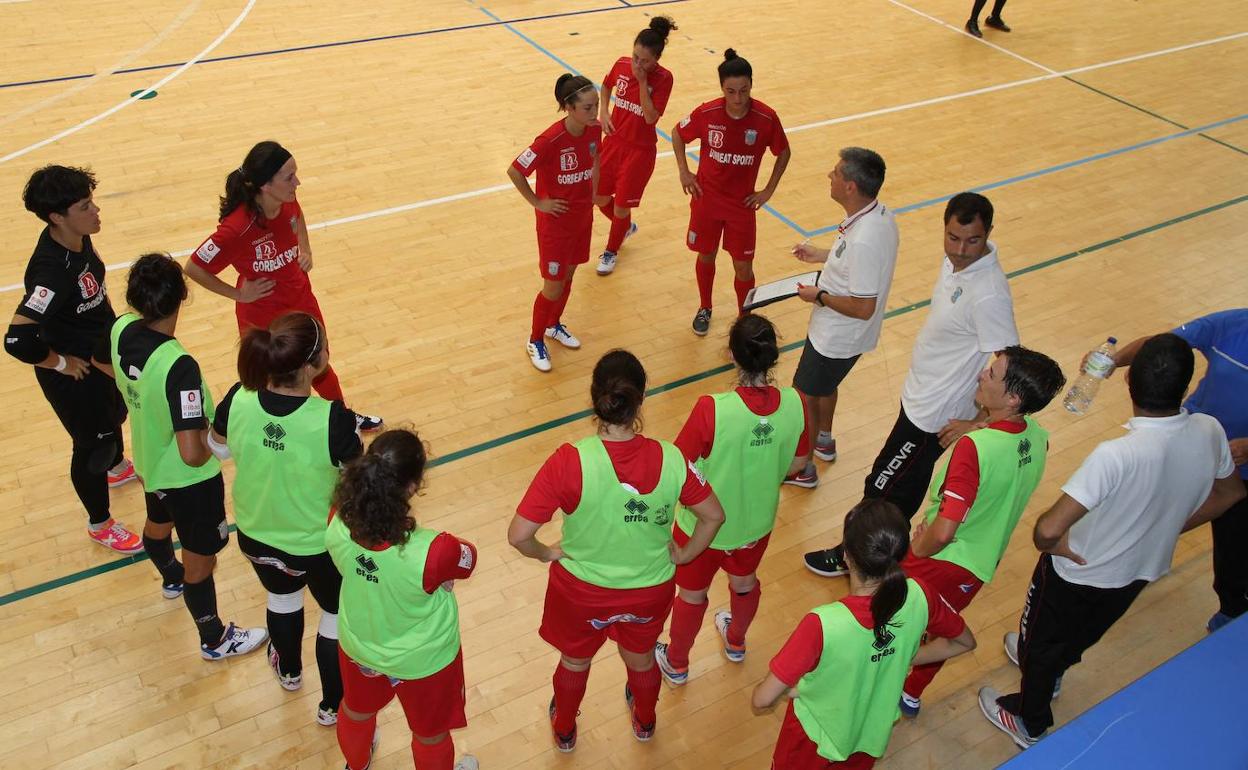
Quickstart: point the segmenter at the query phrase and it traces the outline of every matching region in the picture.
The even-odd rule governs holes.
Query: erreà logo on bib
[[[284,445],[283,440],[287,434],[283,427],[279,424],[275,422],[269,422],[262,429],[265,436],[263,440],[263,445],[268,448],[278,451],[284,451]]]

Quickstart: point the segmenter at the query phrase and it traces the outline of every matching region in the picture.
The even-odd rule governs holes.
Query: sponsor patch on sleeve
[[[458,561],[458,567],[467,570],[473,568],[474,559],[472,550],[467,544],[460,543],[460,553]]]
[[[517,163],[522,167],[528,169],[538,156],[531,148],[527,148],[517,157]]]
[[[679,126],[682,128],[686,127],[690,124],[691,120],[691,116],[687,116],[681,120]]]
[[[196,251],[196,255],[205,263],[209,263],[220,253],[220,249],[211,238],[203,243],[200,248]]]
[[[55,291],[36,284],[25,304],[26,307],[38,313],[44,313],[55,295]]]
[[[181,415],[183,419],[203,417],[202,396],[201,391],[197,389],[195,390],[186,390],[180,391],[180,395]]]

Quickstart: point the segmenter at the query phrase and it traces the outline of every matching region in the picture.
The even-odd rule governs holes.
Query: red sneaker
[[[123,525],[110,518],[99,530],[88,529],[87,534],[96,543],[119,553],[130,555],[142,552],[144,548],[141,537],[128,529]]]
[[[138,478],[132,462],[128,459],[124,459],[117,466],[107,472],[107,483],[110,488],[115,488],[135,480]]]

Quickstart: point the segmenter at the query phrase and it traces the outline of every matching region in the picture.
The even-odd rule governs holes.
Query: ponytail
[[[770,381],[770,372],[778,360],[779,354],[777,335],[775,328],[771,321],[764,316],[748,313],[737,318],[729,331],[729,349],[740,371],[751,380],[762,378]]]
[[[661,57],[671,31],[678,29],[672,18],[665,16],[656,16],[651,19],[647,28],[639,32],[634,41],[634,45],[641,45],[650,51],[656,59]]]
[[[375,547],[385,544],[404,545],[418,525],[411,513],[410,499],[412,487],[420,488],[427,460],[426,448],[416,432],[404,429],[387,430],[375,439],[366,453],[344,467],[333,496],[333,505],[355,542],[366,547]]]
[[[324,330],[315,318],[304,312],[288,312],[276,318],[267,329],[251,328],[244,333],[239,347],[238,366],[240,380],[246,390],[257,391],[268,386],[290,386],[297,383],[300,371],[305,365],[314,364],[326,344]]]
[[[909,547],[909,534],[907,522],[896,505],[882,498],[865,499],[853,508],[846,517],[844,528],[844,550],[850,564],[865,579],[879,582],[870,604],[873,621],[873,629],[877,645],[885,645],[889,637],[886,627],[905,602],[908,594],[906,576],[899,566]]]
[[[291,153],[275,141],[263,141],[253,146],[239,167],[228,173],[225,182],[225,194],[219,198],[219,221],[223,219],[242,204],[253,214],[259,214],[255,199],[262,187],[270,181],[291,157]]]

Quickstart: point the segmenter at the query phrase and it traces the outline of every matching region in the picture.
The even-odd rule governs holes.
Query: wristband
[[[827,290],[819,289],[816,295],[814,300],[816,304],[822,307],[826,305],[821,301],[823,296],[829,293]]]
[[[57,361],[54,370],[58,372],[64,372],[67,365],[67,359],[62,355],[58,354]]]

